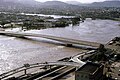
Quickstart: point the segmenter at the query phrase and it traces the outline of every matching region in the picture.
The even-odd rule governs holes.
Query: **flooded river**
[[[56,42],[48,40],[40,38],[30,38],[30,40],[22,39],[13,37],[1,36],[0,37],[0,73],[2,73],[10,70],[20,66],[23,66],[23,64],[28,63],[36,63],[48,61],[56,61],[59,59],[73,55],[77,54],[83,51],[85,51],[80,49],[71,48],[56,44],[58,42]],[[78,25],[74,26],[70,26],[63,28],[51,28],[39,30],[33,30],[27,31],[25,32],[29,33],[46,34],[61,37],[63,37],[75,39],[89,41],[101,43],[105,43],[116,36],[120,36],[120,25],[119,27],[120,22],[109,20],[89,20],[89,19],[84,22],[85,23],[81,23]],[[55,44],[52,44],[54,42]]]
[[[30,32],[45,34],[52,35],[56,36],[69,38],[73,39],[82,40],[96,42],[105,44],[106,43],[111,39],[115,37],[116,36],[120,36],[120,22],[109,20],[91,20],[90,19],[86,20],[84,23],[80,23],[79,25],[74,26],[70,26],[63,28],[52,28],[44,29],[39,31],[31,30]]]

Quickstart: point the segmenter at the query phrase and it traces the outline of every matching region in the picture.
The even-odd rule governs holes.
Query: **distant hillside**
[[[20,12],[18,11],[23,12],[35,12],[33,11],[40,12],[40,10],[42,14],[42,12],[46,13],[48,13],[44,11],[46,10],[47,11],[53,9],[59,12],[62,10],[66,10],[64,11],[68,10],[71,11],[75,10],[79,10],[81,8],[79,6],[75,5],[68,4],[63,2],[57,1],[49,1],[42,3],[32,0],[31,1],[25,0],[27,1],[23,0],[15,0],[17,1],[13,0],[0,0],[0,11],[14,11],[12,12],[16,11]],[[56,13],[54,12],[50,11],[53,13]]]
[[[99,2],[95,2],[91,4],[87,5],[89,6],[100,7],[120,7],[120,1],[116,0],[114,1],[109,1]]]
[[[6,10],[10,10],[15,11],[13,10],[22,11],[37,11],[42,9],[44,12],[45,8],[46,10],[51,9],[56,9],[58,11],[64,10],[65,11],[67,10],[68,12],[73,11],[83,10],[85,9],[83,8],[87,6],[88,7],[120,7],[120,1],[115,1],[117,0],[113,1],[97,2],[90,4],[82,4],[78,2],[74,1],[70,1],[65,3],[66,2],[56,1],[49,1],[42,3],[38,2],[34,0],[0,0],[0,10],[2,11]],[[83,7],[81,7],[81,6],[85,6]]]
[[[65,3],[60,1],[49,1],[45,2],[40,5],[39,4],[40,8],[50,8],[60,10],[75,10],[81,8],[79,6]]]
[[[62,8],[63,4],[65,6],[69,4],[59,1],[48,1],[43,3],[45,5],[61,5]]]
[[[0,0],[0,2],[3,2],[0,4],[4,3],[2,4],[9,3],[10,6],[12,3],[17,4],[23,4],[34,5],[38,4],[38,2],[34,0]],[[40,3],[40,2],[39,1],[39,3]]]
[[[85,4],[75,1],[67,1],[66,3],[74,5],[84,6],[91,7],[120,7],[120,0],[106,0],[108,1],[100,2],[96,2],[89,4]]]
[[[75,5],[81,5],[83,4],[77,1],[68,1],[65,3]]]
[[[5,11],[18,12],[33,12],[33,9],[38,7],[38,6],[40,3],[35,2],[37,1],[33,2],[30,2],[26,0],[27,1],[21,0],[0,0],[0,11]],[[30,0],[32,1],[34,0]]]
[[[34,0],[14,0],[18,2],[16,3],[19,3],[31,5],[37,5],[41,4],[41,3]]]

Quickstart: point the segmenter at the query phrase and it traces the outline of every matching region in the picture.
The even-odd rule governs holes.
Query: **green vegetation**
[[[53,27],[63,27],[68,26],[68,23],[65,21],[61,21],[53,23],[56,25]]]
[[[72,24],[74,25],[79,24],[80,19],[81,20],[84,21],[86,17],[87,18],[92,18],[93,20],[96,19],[109,19],[113,20],[120,21],[120,8],[108,7],[110,8],[101,7],[103,8],[98,8],[80,7],[82,8],[70,9],[66,10],[62,9],[62,10],[58,8],[59,9],[52,9],[48,8],[50,9],[45,8],[44,10],[44,8],[40,9],[36,8],[29,8],[31,9],[30,11],[28,7],[28,9],[18,10],[15,9],[14,11],[10,10],[12,11],[8,11],[5,13],[0,13],[0,23],[5,29],[5,24],[9,24],[12,26],[7,26],[7,28],[16,27],[21,27],[25,28],[29,30],[30,29],[39,29],[51,27],[64,27],[70,25],[68,24]],[[63,18],[56,20],[52,17],[45,17],[39,16],[33,15],[35,16],[30,15],[26,15],[20,14],[20,12],[33,13],[47,14],[58,15],[73,15],[78,17],[70,18]],[[79,17],[77,16],[78,14],[79,16]],[[49,21],[50,20],[52,21]]]
[[[1,24],[3,28],[5,28],[5,24],[11,23],[8,21],[0,21],[0,25]]]
[[[115,21],[120,21],[120,18],[114,18]]]
[[[80,19],[80,17],[67,18],[63,18],[55,19],[52,17],[45,17],[33,15],[26,15],[15,13],[17,14],[13,13],[1,13],[0,16],[1,16],[0,19],[0,23],[3,27],[4,28],[9,28],[22,27],[22,29],[30,30],[31,29],[41,29],[51,27],[64,27],[70,25],[68,24],[72,24],[74,25],[79,23]],[[5,24],[8,24],[6,27]]]
[[[93,20],[96,19],[105,19],[118,20],[117,18],[120,18],[120,11],[97,11],[99,12],[95,11],[97,12],[83,12],[81,15],[86,18],[92,18]]]
[[[72,24],[74,25],[79,24],[80,18],[81,17],[76,17],[72,19]]]

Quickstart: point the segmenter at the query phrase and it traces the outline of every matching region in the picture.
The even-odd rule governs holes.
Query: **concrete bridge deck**
[[[71,44],[84,45],[86,46],[99,47],[100,43],[94,42],[85,41],[81,40],[71,39],[69,38],[59,37],[48,35],[39,34],[27,33],[20,33],[12,32],[4,31],[0,31],[0,35],[5,35],[15,37],[23,37],[28,36],[35,37],[39,37],[49,39],[58,41],[63,42],[70,45]]]
[[[80,67],[84,65],[83,63],[67,62],[63,62],[59,61],[61,62],[50,62],[40,63],[30,64],[26,64],[23,66],[15,69],[2,74],[0,74],[0,79],[3,79],[16,74],[21,72],[25,73],[23,72],[27,73],[25,72],[30,69],[37,68],[37,66],[40,70],[40,66],[42,68],[44,66],[67,66],[76,67]]]

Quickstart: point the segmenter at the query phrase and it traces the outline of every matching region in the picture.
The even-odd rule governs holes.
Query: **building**
[[[104,66],[103,65],[89,62],[87,63],[80,68],[75,71],[75,80],[104,80],[102,79],[103,77],[103,72]]]

